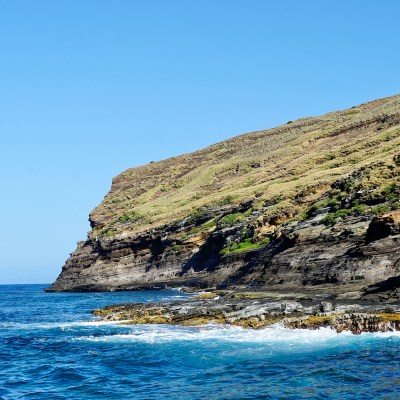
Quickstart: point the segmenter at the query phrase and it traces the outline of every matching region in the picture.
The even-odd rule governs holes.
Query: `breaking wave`
[[[212,324],[199,327],[185,327],[165,325],[137,325],[128,333],[100,336],[83,336],[74,338],[74,340],[82,341],[105,342],[131,342],[154,343],[178,342],[193,341],[197,342],[206,341],[217,341],[237,343],[255,343],[273,345],[282,345],[289,346],[293,348],[303,348],[303,346],[336,345],[358,342],[366,340],[376,340],[384,338],[396,337],[400,339],[400,332],[363,333],[360,335],[355,335],[350,332],[346,332],[338,333],[334,330],[330,328],[321,328],[317,330],[299,329],[287,329],[277,324],[271,327],[258,330],[248,329],[233,326],[217,325]]]
[[[134,301],[145,302],[176,298],[178,291],[141,293],[77,294],[43,294],[41,286],[32,285],[28,287],[0,287],[0,399],[85,399],[186,400],[241,398],[245,399],[272,398],[335,398],[339,399],[378,398],[397,399],[400,392],[400,377],[398,351],[400,343],[400,332],[391,332],[355,335],[347,332],[339,334],[328,328],[316,330],[287,329],[279,325],[257,330],[214,324],[190,327],[163,325],[124,325],[119,322],[107,322],[91,320],[90,310],[104,305]]]

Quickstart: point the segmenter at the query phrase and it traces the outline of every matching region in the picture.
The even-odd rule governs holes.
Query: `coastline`
[[[193,297],[183,300],[149,304],[135,303],[116,305],[111,305],[93,310],[92,313],[103,321],[115,321],[125,324],[139,325],[144,324],[165,324],[187,326],[194,326],[210,324],[221,324],[237,326],[252,329],[262,329],[277,324],[290,329],[316,329],[329,327],[338,332],[348,331],[357,334],[368,332],[400,331],[400,302],[396,301],[391,303],[374,301],[349,300],[333,298],[326,294],[285,293],[261,291],[211,290],[200,293],[194,293]]]

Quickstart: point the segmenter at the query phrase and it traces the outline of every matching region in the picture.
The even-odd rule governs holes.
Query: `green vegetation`
[[[226,225],[230,226],[240,222],[243,222],[245,217],[244,216],[242,213],[232,213],[234,214],[229,214],[223,217],[219,220],[219,224],[222,225]]]
[[[329,197],[328,199],[324,199],[317,202],[312,205],[306,212],[306,217],[310,217],[311,215],[315,213],[315,211],[319,210],[319,209],[327,207],[330,201]],[[335,200],[336,202],[336,199]]]
[[[222,205],[229,205],[233,203],[234,199],[235,198],[231,195],[227,195],[229,196],[224,197],[221,202]]]
[[[355,172],[348,178],[341,180],[334,184],[334,188],[325,195],[323,199],[316,202],[300,215],[298,219],[303,220],[316,214],[316,211],[322,208],[328,208],[328,214],[322,221],[327,225],[333,224],[337,219],[352,215],[370,214],[375,215],[385,213],[399,208],[400,204],[400,184],[398,180],[399,171],[395,171],[395,166],[388,164],[378,163],[372,166],[363,168]]]
[[[123,215],[118,218],[118,222],[124,223],[127,222],[136,222],[140,220],[141,218],[141,216],[137,213],[134,211],[126,211]]]
[[[174,253],[179,253],[184,247],[182,245],[178,244],[172,244],[170,245],[164,249],[164,254],[166,255],[170,255]]]
[[[249,208],[249,209],[245,211],[242,215],[245,217],[249,217],[252,213],[253,212],[253,208]]]
[[[366,209],[366,208],[365,204],[358,204],[354,206],[354,207],[341,209],[336,211],[337,212],[330,213],[321,221],[327,225],[332,224],[336,219],[341,218],[352,215],[361,215],[365,213]]]
[[[347,112],[346,114],[349,115],[355,115],[361,112],[359,111],[361,110],[354,109],[352,110]]]
[[[391,207],[387,204],[384,204],[371,208],[370,212],[375,215],[376,215],[389,212],[391,209]]]
[[[258,242],[259,243],[252,241],[255,239],[251,238],[247,238],[238,243],[234,242],[232,242],[227,246],[220,251],[220,255],[225,255],[231,253],[239,253],[250,250],[255,249],[259,249],[266,246],[270,241],[269,237],[263,240],[264,241]]]
[[[102,236],[109,237],[115,236],[118,232],[118,230],[110,227],[100,231],[99,232]]]
[[[391,183],[383,188],[382,193],[382,195],[386,197],[389,201],[395,201],[400,200],[400,184],[398,183]]]
[[[216,226],[216,222],[215,219],[212,220],[197,227],[184,234],[185,237],[188,236],[194,235],[198,233]]]

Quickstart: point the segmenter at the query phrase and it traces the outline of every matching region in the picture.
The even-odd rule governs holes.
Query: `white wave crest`
[[[90,327],[113,326],[120,326],[120,324],[129,321],[106,321],[95,320],[91,321],[86,321],[64,322],[36,323],[16,323],[12,322],[8,323],[0,324],[0,328],[12,328],[29,330],[44,329],[68,329],[78,327]]]
[[[306,345],[310,345],[332,343],[338,344],[350,341],[364,340],[366,338],[375,338],[400,337],[400,332],[364,333],[360,335],[354,335],[350,332],[345,332],[339,333],[329,328],[322,328],[317,330],[297,329],[288,329],[278,325],[259,330],[243,329],[245,328],[220,325],[208,325],[201,327],[183,327],[164,325],[140,325],[133,328],[130,333],[104,336],[83,336],[72,339],[82,341],[107,342],[128,342],[161,343],[179,341],[200,341],[215,340],[228,342],[245,343],[259,343],[280,344],[291,347],[300,347]]]

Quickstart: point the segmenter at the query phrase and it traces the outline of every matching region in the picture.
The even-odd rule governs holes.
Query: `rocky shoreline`
[[[225,324],[254,329],[261,329],[276,324],[292,329],[318,329],[322,327],[330,327],[338,332],[347,331],[357,334],[364,332],[375,332],[396,331],[400,330],[400,302],[389,303],[366,302],[332,299],[327,295],[315,294],[242,291],[228,291],[214,290],[195,295],[185,300],[150,304],[136,303],[132,304],[112,305],[94,310],[92,313],[104,321],[119,321],[125,324],[170,324],[188,326],[195,326],[209,324]]]

